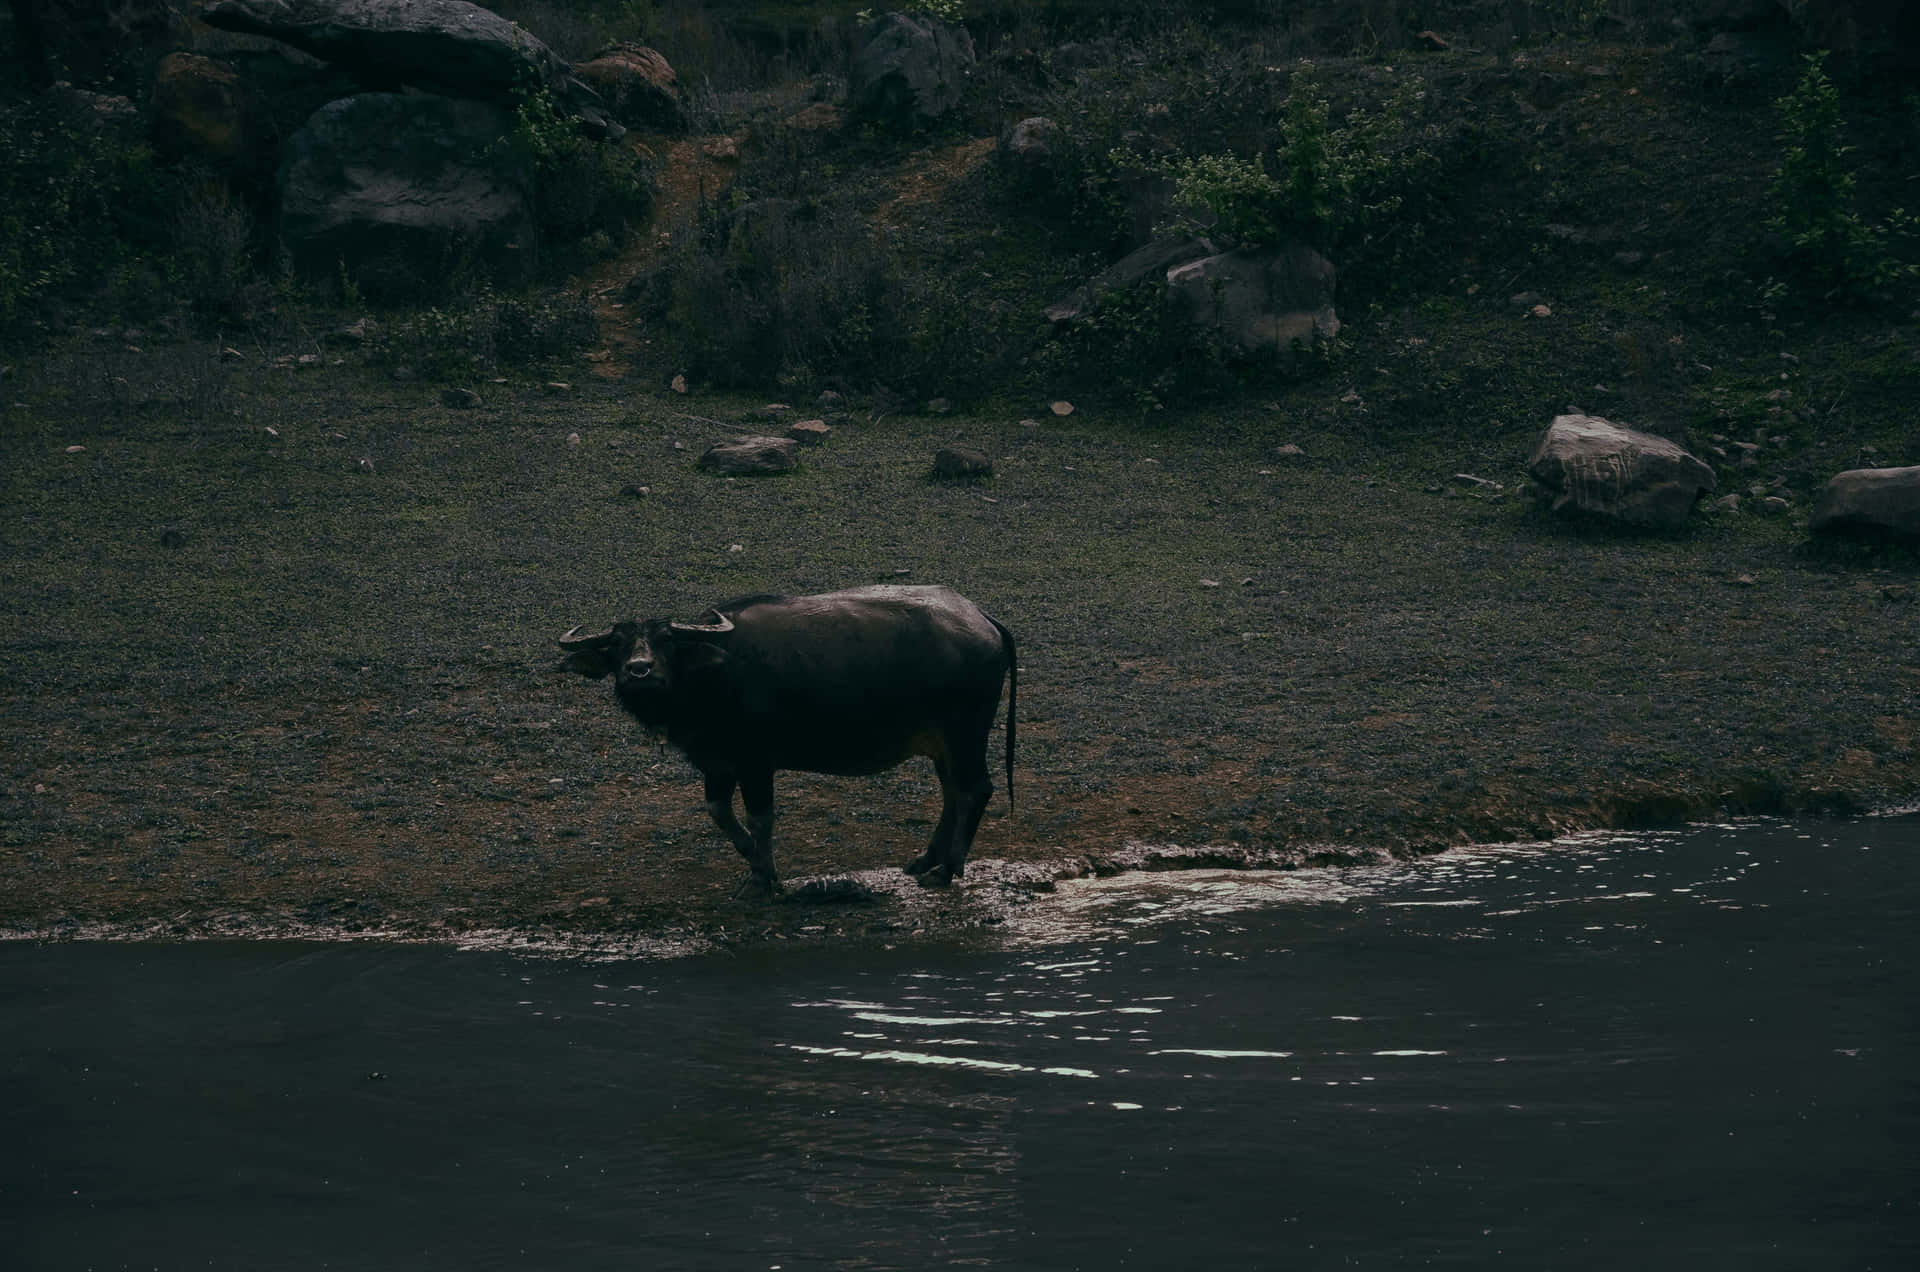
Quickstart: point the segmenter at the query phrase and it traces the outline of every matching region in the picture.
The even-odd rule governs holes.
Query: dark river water
[[[1068,885],[1004,929],[991,950],[801,948],[660,962],[582,962],[377,944],[0,944],[0,1269],[1113,1269],[1118,1268],[1917,1269],[1920,1251],[1920,818],[1806,825],[1758,824],[1461,853],[1405,867],[1280,875],[1156,874]]]

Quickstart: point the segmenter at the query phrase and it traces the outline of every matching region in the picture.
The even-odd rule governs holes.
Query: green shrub
[[[378,366],[407,369],[425,379],[445,382],[462,382],[516,367],[535,367],[574,355],[598,342],[600,330],[589,298],[583,294],[558,290],[499,294],[483,284],[470,295],[445,306],[427,306],[392,315],[377,328],[368,359]]]
[[[518,88],[514,129],[499,143],[510,168],[529,197],[543,250],[556,258],[549,265],[557,271],[577,262],[568,247],[595,234],[615,244],[624,239],[629,226],[647,217],[654,196],[651,172],[633,154],[617,144],[597,142],[582,135],[578,122],[561,110],[547,86],[530,80]]]
[[[1826,51],[1806,56],[1806,67],[1796,87],[1776,102],[1780,125],[1781,158],[1769,191],[1773,211],[1766,228],[1780,239],[1795,279],[1828,300],[1863,300],[1883,296],[1895,286],[1920,281],[1920,263],[1899,258],[1894,249],[1894,240],[1913,236],[1916,220],[1902,208],[1894,208],[1883,222],[1868,222],[1856,207],[1856,177],[1846,158],[1854,149],[1843,142],[1843,121],[1838,90],[1825,71]]]
[[[164,192],[154,173],[150,150],[88,116],[84,107],[69,106],[51,94],[23,101],[0,104],[0,328],[22,319],[37,303],[111,280],[134,256],[164,243]]]

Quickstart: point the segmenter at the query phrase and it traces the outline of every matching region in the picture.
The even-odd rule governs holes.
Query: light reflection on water
[[[297,946],[0,946],[0,1083],[12,1152],[0,1155],[0,1267],[189,1266],[828,1268],[1403,1267],[1854,1269],[1920,1267],[1920,968],[1920,821],[1741,826],[1464,852],[1392,868],[1271,874],[1157,874],[1070,883],[1009,925],[997,951],[762,951],[743,958],[589,965],[426,950]]]

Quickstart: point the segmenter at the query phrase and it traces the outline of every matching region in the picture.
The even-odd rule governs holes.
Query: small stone
[[[823,411],[836,411],[844,408],[846,401],[843,395],[837,391],[829,389],[821,392],[816,399],[816,406]]]
[[[1024,418],[1018,421],[1018,425],[1024,429],[1037,429],[1042,426],[1039,420],[1028,418]]]
[[[450,387],[442,390],[440,394],[440,401],[444,406],[457,409],[473,409],[482,405],[482,400],[477,392],[467,388]]]
[[[572,391],[570,382],[560,381],[545,382],[544,388],[547,393],[559,396],[569,395]]]
[[[76,444],[65,447],[65,453],[70,455],[79,454],[85,452],[87,448],[83,445]]]
[[[1304,450],[1295,443],[1288,443],[1275,448],[1274,455],[1284,458],[1304,457]]]
[[[753,476],[791,471],[796,467],[798,443],[786,437],[751,436],[713,445],[699,459],[700,467],[725,475]]]
[[[268,437],[277,439],[280,435],[277,429],[267,425],[263,430]]]
[[[744,552],[744,545],[738,543],[730,544],[727,551],[731,554],[739,554]]]
[[[677,374],[672,377],[669,386],[672,392],[683,395],[688,392],[687,380],[683,374]]]
[[[636,484],[629,484],[621,488],[619,493],[623,496],[628,497],[644,498],[650,494],[650,487]]]
[[[702,153],[710,160],[716,162],[737,162],[740,156],[738,145],[731,136],[717,136],[705,142],[702,147]]]
[[[1200,586],[1208,588],[1218,588],[1222,585],[1219,580],[1208,578],[1200,578],[1198,582]]]
[[[1544,303],[1544,298],[1539,293],[1531,291],[1524,291],[1510,296],[1510,303],[1514,308],[1527,309]]]
[[[759,419],[776,421],[786,418],[792,409],[790,405],[785,403],[768,403],[757,408],[750,414]]]
[[[1735,577],[1733,581],[1736,585],[1752,587],[1756,585],[1756,581],[1754,577],[1748,574],[1742,574]]]
[[[360,472],[371,473],[375,471],[373,462],[370,457],[362,456],[357,463],[357,467]]]
[[[582,440],[581,435],[577,432],[570,432],[566,438],[566,444],[570,447],[576,447],[580,445]]]
[[[787,429],[786,436],[806,446],[817,445],[826,439],[832,432],[831,427],[822,419],[810,419],[796,422]]]
[[[1450,43],[1433,30],[1427,29],[1419,32],[1415,38],[1421,48],[1425,51],[1437,52],[1446,51],[1450,48]]]
[[[1790,507],[1789,500],[1779,496],[1767,496],[1760,501],[1760,511],[1764,514],[1772,516],[1782,515],[1788,511]]]
[[[1736,494],[1728,494],[1715,501],[1715,507],[1725,512],[1736,513],[1740,510],[1741,503],[1740,496]]]
[[[1552,312],[1551,308],[1544,304],[1536,304],[1530,308],[1529,313],[1532,317],[1539,318],[1545,318],[1551,316]]]
[[[991,476],[993,471],[991,458],[983,452],[969,447],[945,447],[936,452],[933,463],[933,476],[937,479],[955,481],[977,481]]]
[[[220,350],[219,357],[224,361],[239,361],[244,359],[244,355],[237,349],[229,346],[230,347],[224,347]]]
[[[301,369],[308,369],[319,366],[323,361],[322,356],[316,353],[306,353],[298,356],[295,360],[295,365]]]
[[[1050,411],[1057,417],[1067,417],[1074,413],[1075,407],[1070,401],[1058,400],[1050,403]]]

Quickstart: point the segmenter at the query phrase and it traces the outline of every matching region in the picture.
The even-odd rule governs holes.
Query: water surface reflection
[[[1281,875],[1169,874],[1072,883],[1016,921],[998,951],[785,951],[667,963],[584,964],[410,948],[225,945],[0,946],[0,1092],[11,1151],[0,1159],[0,1267],[462,1268],[1403,1267],[1854,1269],[1920,1267],[1920,979],[1911,950],[1920,904],[1920,820],[1904,818],[1818,826],[1755,825],[1462,853],[1404,867]]]

